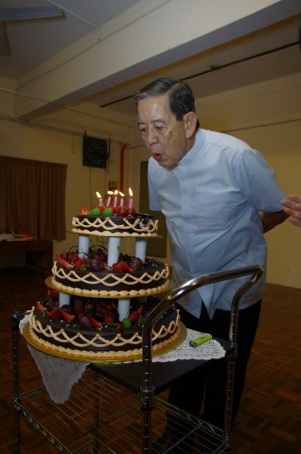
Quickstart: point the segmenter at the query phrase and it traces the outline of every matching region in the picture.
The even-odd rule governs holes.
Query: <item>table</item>
[[[27,240],[5,241],[0,241],[0,254],[25,253],[26,266],[31,266],[36,267],[43,268],[49,271],[52,267],[53,261],[53,244],[52,240],[40,239],[33,240]]]

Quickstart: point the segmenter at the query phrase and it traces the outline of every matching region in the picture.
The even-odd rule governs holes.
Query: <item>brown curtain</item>
[[[0,233],[7,233],[13,230],[22,231],[33,235],[41,239],[52,239],[61,240],[65,239],[65,192],[67,165],[31,160],[0,156]]]

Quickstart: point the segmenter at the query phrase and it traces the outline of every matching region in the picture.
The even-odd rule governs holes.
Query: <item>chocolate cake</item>
[[[72,219],[73,232],[79,233],[78,246],[57,256],[52,269],[52,276],[47,279],[46,283],[50,289],[48,298],[44,303],[39,302],[30,313],[28,328],[29,335],[36,347],[58,355],[94,361],[109,360],[127,360],[141,358],[142,352],[142,334],[144,322],[151,310],[157,305],[159,300],[155,295],[166,293],[169,288],[169,268],[166,264],[145,256],[147,237],[157,237],[158,221],[146,214],[136,213],[133,207],[129,210],[120,209],[114,211],[109,207],[104,210],[96,209],[88,210],[82,209],[81,214]],[[163,350],[177,342],[180,336],[181,328],[178,311],[172,306],[155,325],[152,338],[154,352]],[[135,237],[135,255],[128,255],[120,253],[121,238],[128,237]],[[108,237],[108,248],[91,246],[91,237],[96,236]],[[122,212],[127,213],[122,216],[117,214]]]

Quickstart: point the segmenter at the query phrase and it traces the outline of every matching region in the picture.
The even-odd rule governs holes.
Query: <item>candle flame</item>
[[[117,196],[119,192],[118,190],[115,190],[114,193],[115,196]]]
[[[96,196],[100,199],[101,198],[101,194],[100,193],[96,191]]]
[[[131,188],[129,188],[129,193],[130,197],[133,197],[133,193]]]
[[[119,191],[119,195],[122,197],[124,197],[124,194],[123,193]]]
[[[113,191],[108,191],[107,194],[109,195],[113,195]]]

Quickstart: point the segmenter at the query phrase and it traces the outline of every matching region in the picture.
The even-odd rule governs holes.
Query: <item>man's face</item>
[[[142,137],[147,147],[150,151],[154,159],[164,168],[171,169],[175,167],[182,158],[189,150],[192,146],[190,132],[186,132],[188,128],[187,123],[188,117],[195,114],[191,113],[184,115],[183,119],[178,121],[169,109],[168,94],[155,97],[146,98],[140,101],[137,106],[138,116],[138,124],[141,131]]]

